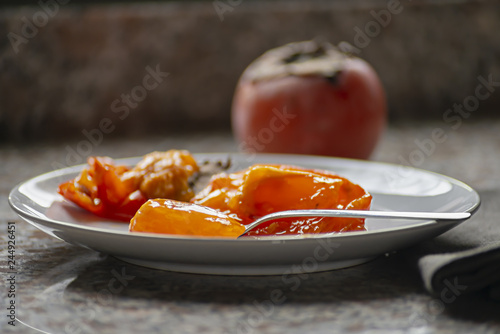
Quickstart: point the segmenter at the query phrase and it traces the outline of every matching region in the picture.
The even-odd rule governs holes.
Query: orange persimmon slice
[[[129,222],[141,205],[151,198],[168,198],[178,200],[187,201],[192,198],[194,194],[189,184],[189,178],[199,170],[194,158],[188,151],[180,150],[171,150],[164,152],[154,152],[147,154],[135,167],[119,166],[109,157],[89,157],[87,166],[75,179],[59,184],[58,192],[70,201],[98,216]]]
[[[193,198],[192,202],[209,206],[226,212],[235,214],[242,220],[243,224],[248,224],[258,218],[270,213],[287,210],[302,209],[369,209],[371,202],[371,195],[359,186],[342,177],[326,171],[301,169],[297,167],[282,165],[254,165],[245,171],[234,174],[222,174],[214,177],[208,187]],[[292,234],[338,232],[364,230],[364,219],[350,218],[323,218],[319,217],[303,219],[282,219],[266,223],[249,232],[248,235]]]
[[[119,177],[129,169],[124,166],[115,166],[112,159],[105,157],[90,157],[88,160],[88,167],[83,170],[75,179],[60,184],[57,191],[68,200],[96,215],[106,218],[114,219],[122,221],[129,221],[138,209],[147,199],[140,191],[121,181]]]
[[[245,228],[237,219],[211,208],[195,204],[165,199],[153,199],[147,201],[137,212],[131,220],[129,228],[130,232],[144,232],[185,235],[228,237],[235,238],[244,233]]]

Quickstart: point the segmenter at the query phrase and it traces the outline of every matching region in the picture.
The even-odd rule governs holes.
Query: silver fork
[[[256,227],[265,222],[282,218],[299,217],[335,217],[358,218],[372,218],[395,219],[435,220],[438,222],[441,221],[459,221],[467,219],[471,217],[471,213],[467,212],[411,212],[389,211],[352,210],[340,210],[318,209],[310,209],[306,210],[291,210],[272,213],[259,218],[250,224],[246,226],[245,232],[239,236],[240,238]]]

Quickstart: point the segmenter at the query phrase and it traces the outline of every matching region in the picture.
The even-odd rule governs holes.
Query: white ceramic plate
[[[366,219],[367,231],[324,235],[268,237],[232,240],[219,238],[203,238],[127,232],[129,224],[103,220],[65,201],[56,191],[59,184],[76,176],[84,166],[76,166],[47,173],[26,181],[13,189],[9,197],[10,204],[20,217],[47,233],[72,244],[107,253],[130,263],[167,270],[196,273],[236,275],[276,275],[337,269],[362,263],[382,254],[409,246],[438,235],[462,222],[458,221],[450,222]],[[194,154],[198,161],[209,160],[216,161],[231,158],[235,171],[256,163],[281,163],[333,171],[362,186],[373,195],[372,209],[380,210],[452,212],[476,212],[481,200],[475,191],[460,181],[430,172],[391,164],[323,157],[267,154],[252,155],[221,153],[208,154]],[[116,160],[119,164],[134,165],[140,158]]]

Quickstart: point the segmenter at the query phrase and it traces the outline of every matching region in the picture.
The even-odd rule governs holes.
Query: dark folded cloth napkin
[[[426,288],[430,293],[443,299],[451,299],[463,293],[467,293],[485,289],[488,293],[490,298],[496,300],[500,300],[500,242],[495,242],[476,248],[459,252],[429,255],[422,257],[419,261],[419,265],[422,277]]]

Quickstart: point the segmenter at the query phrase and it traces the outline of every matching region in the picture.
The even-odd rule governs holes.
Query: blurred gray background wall
[[[0,141],[37,140],[88,135],[95,129],[110,135],[132,135],[157,134],[206,129],[229,129],[231,100],[239,75],[251,61],[268,49],[293,41],[321,38],[343,46],[352,45],[351,52],[369,61],[378,72],[387,90],[391,121],[429,119],[441,120],[458,112],[452,109],[465,104],[466,109],[461,117],[496,117],[500,108],[500,1],[409,1],[405,0],[327,1],[272,1],[228,0],[195,2],[179,1],[148,3],[82,3],[65,0],[42,0],[29,5],[3,6],[0,10]],[[480,84],[488,94],[487,98],[475,97]]]

